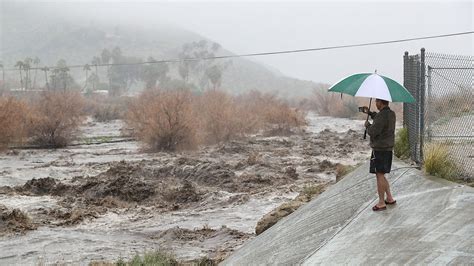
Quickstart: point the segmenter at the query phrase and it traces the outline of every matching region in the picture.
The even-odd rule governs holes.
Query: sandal
[[[380,207],[379,208],[376,204],[375,206],[373,206],[372,210],[375,211],[381,211],[386,209],[386,206]]]
[[[396,204],[397,201],[395,200],[391,202],[388,202],[386,199],[385,202],[387,205],[391,205]]]

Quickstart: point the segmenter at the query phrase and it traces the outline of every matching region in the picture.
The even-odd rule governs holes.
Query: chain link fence
[[[422,49],[420,55],[409,55],[405,52],[404,61],[404,85],[417,100],[415,104],[404,104],[404,125],[408,128],[411,159],[419,163],[423,161],[423,149],[426,143],[442,143],[448,148],[450,156],[459,168],[461,177],[473,178],[474,164],[474,56],[467,56],[427,53]]]
[[[420,95],[419,91],[420,77],[420,55],[415,55],[409,56],[407,51],[404,57],[404,85],[409,91],[416,100],[416,103],[410,104],[404,104],[403,109],[403,119],[404,127],[408,129],[408,137],[410,149],[410,155],[412,160],[418,163],[421,162],[421,158],[420,139],[420,115],[419,107],[420,109],[419,101]]]

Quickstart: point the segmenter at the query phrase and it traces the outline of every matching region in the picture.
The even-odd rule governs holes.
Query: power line
[[[274,55],[296,53],[319,51],[325,50],[342,49],[347,48],[368,46],[381,45],[396,43],[406,42],[429,39],[442,38],[464,35],[473,34],[474,31],[468,31],[466,32],[452,33],[448,34],[428,36],[419,37],[375,42],[364,43],[356,44],[342,45],[323,47],[312,48],[291,50],[275,51],[271,52],[251,53],[246,54],[230,55],[208,57],[186,58],[171,59],[161,60],[157,60],[145,62],[129,63],[121,63],[99,64],[87,64],[92,67],[107,66],[116,66],[139,65],[148,64],[171,63],[175,63],[187,61],[213,60],[218,59],[223,59],[243,57]],[[56,67],[54,66],[46,68],[53,69],[76,68],[83,68],[86,64],[82,65],[73,65],[62,67]],[[37,69],[40,70],[44,67],[34,67],[28,69],[33,70]],[[4,69],[6,71],[19,70],[17,69]]]

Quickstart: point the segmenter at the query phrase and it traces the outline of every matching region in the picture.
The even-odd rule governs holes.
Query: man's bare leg
[[[385,194],[387,190],[386,187],[386,180],[384,176],[384,173],[376,173],[377,181],[377,190],[379,197],[379,202],[375,205],[380,208],[386,206],[385,201]]]
[[[385,188],[386,188],[385,192],[387,196],[387,202],[394,202],[394,200],[390,190],[390,186],[388,181],[385,176],[386,175],[383,175],[383,179],[385,184]]]

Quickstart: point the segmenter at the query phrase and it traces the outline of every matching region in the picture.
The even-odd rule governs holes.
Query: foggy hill
[[[117,22],[75,21],[50,14],[44,15],[16,7],[2,6],[0,57],[6,68],[12,68],[18,60],[22,60],[26,57],[38,57],[41,61],[41,65],[55,65],[60,58],[65,59],[69,65],[91,63],[92,56],[99,56],[103,48],[112,49],[117,46],[128,56],[133,56],[145,60],[150,56],[156,59],[172,59],[177,58],[183,44],[202,40],[207,38],[196,33],[169,25],[152,26],[148,25],[126,25],[117,18]],[[310,81],[303,81],[285,76],[274,69],[246,58],[234,58],[223,74],[221,87],[233,92],[240,92],[255,89],[266,91],[278,91],[281,96],[308,95],[316,84]],[[232,54],[223,47],[219,54]]]

